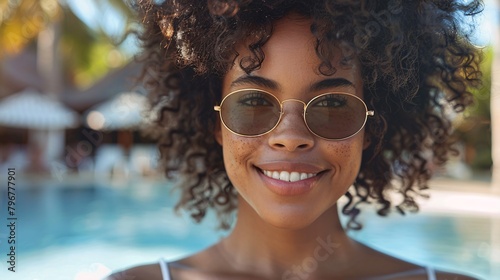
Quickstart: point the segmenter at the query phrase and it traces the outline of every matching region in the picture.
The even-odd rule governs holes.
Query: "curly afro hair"
[[[136,6],[141,16],[144,29],[141,38],[143,44],[145,69],[142,78],[150,93],[150,99],[158,114],[152,130],[158,138],[163,167],[168,178],[181,178],[179,185],[182,195],[177,207],[185,209],[197,221],[201,221],[211,207],[219,214],[221,228],[229,228],[231,214],[237,207],[236,193],[226,174],[222,156],[222,147],[215,141],[214,130],[218,116],[212,106],[220,102],[222,78],[239,55],[234,47],[243,40],[249,40],[248,47],[252,55],[240,59],[240,65],[248,74],[258,68],[265,58],[262,47],[273,34],[273,22],[293,12],[313,20],[310,29],[316,39],[315,50],[321,62],[317,70],[324,75],[333,75],[336,70],[331,63],[335,47],[342,50],[342,61],[346,63],[354,57],[361,62],[365,101],[376,113],[365,126],[372,145],[364,151],[360,171],[352,187],[346,194],[348,201],[341,211],[350,217],[347,228],[358,229],[362,227],[356,220],[360,203],[377,202],[379,215],[387,215],[392,207],[401,212],[419,210],[415,198],[423,196],[432,172],[427,168],[429,160],[438,165],[445,163],[453,150],[452,115],[463,110],[473,102],[471,91],[481,86],[480,52],[471,42],[470,38],[474,23],[471,19],[483,9],[483,1],[421,0],[404,1],[344,0],[210,0],[205,1],[173,0],[137,0]],[[399,193],[403,199],[397,204],[389,199],[388,190]]]

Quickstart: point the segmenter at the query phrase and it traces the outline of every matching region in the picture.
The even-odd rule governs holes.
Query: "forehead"
[[[343,56],[341,49],[337,47],[333,46],[328,50],[334,55],[330,61],[336,71],[332,76],[326,76],[320,73],[319,68],[322,62],[317,53],[316,49],[317,39],[312,33],[310,29],[312,21],[297,15],[289,15],[275,22],[273,26],[273,33],[269,39],[262,47],[264,59],[260,67],[248,74],[241,68],[240,64],[250,57],[254,57],[255,54],[248,47],[251,37],[237,45],[237,51],[239,55],[234,64],[224,77],[223,84],[224,93],[226,94],[230,91],[238,89],[233,87],[232,82],[243,76],[250,75],[254,75],[275,81],[279,85],[278,91],[288,91],[291,86],[295,89],[304,91],[312,84],[327,78],[343,78],[351,82],[357,90],[362,90],[362,85],[359,68],[359,63],[354,59],[347,65],[341,63]],[[362,92],[350,92],[361,96]]]

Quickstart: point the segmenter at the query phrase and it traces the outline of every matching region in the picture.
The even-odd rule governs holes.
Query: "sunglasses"
[[[349,93],[335,92],[321,94],[310,100],[307,104],[301,100],[293,99],[289,99],[281,101],[271,93],[257,89],[241,89],[230,93],[223,98],[219,106],[214,106],[214,110],[219,112],[221,120],[224,126],[233,133],[240,136],[251,137],[255,137],[263,135],[270,132],[277,127],[284,113],[283,106],[284,102],[293,101],[302,103],[304,107],[303,114],[304,121],[309,131],[318,137],[329,140],[343,140],[352,137],[362,130],[367,120],[367,116],[374,116],[374,111],[369,111],[364,101],[358,97]]]

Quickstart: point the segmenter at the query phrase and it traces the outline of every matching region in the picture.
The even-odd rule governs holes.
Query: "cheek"
[[[363,137],[356,137],[351,139],[335,143],[336,142],[329,143],[327,148],[330,155],[332,155],[332,159],[340,170],[347,176],[353,180],[355,179],[359,170],[361,163],[363,147]]]
[[[248,138],[237,136],[226,130],[222,130],[222,147],[226,171],[230,177],[232,179],[236,177],[235,174],[240,172],[241,168],[243,168],[247,166],[250,159],[255,154],[258,149],[258,147],[262,145],[262,140],[259,140],[259,137],[255,138]]]

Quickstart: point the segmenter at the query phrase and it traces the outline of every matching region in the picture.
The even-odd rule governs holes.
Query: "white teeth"
[[[280,176],[279,179],[283,181],[291,181],[289,180],[290,178],[290,173],[285,171],[281,171],[283,172],[280,172]]]
[[[292,182],[299,181],[300,179],[300,174],[297,172],[291,172],[290,175],[289,180]]]
[[[311,173],[288,172],[286,171],[271,171],[263,170],[263,173],[267,176],[276,179],[289,182],[294,182],[310,178],[316,175],[317,174]]]

